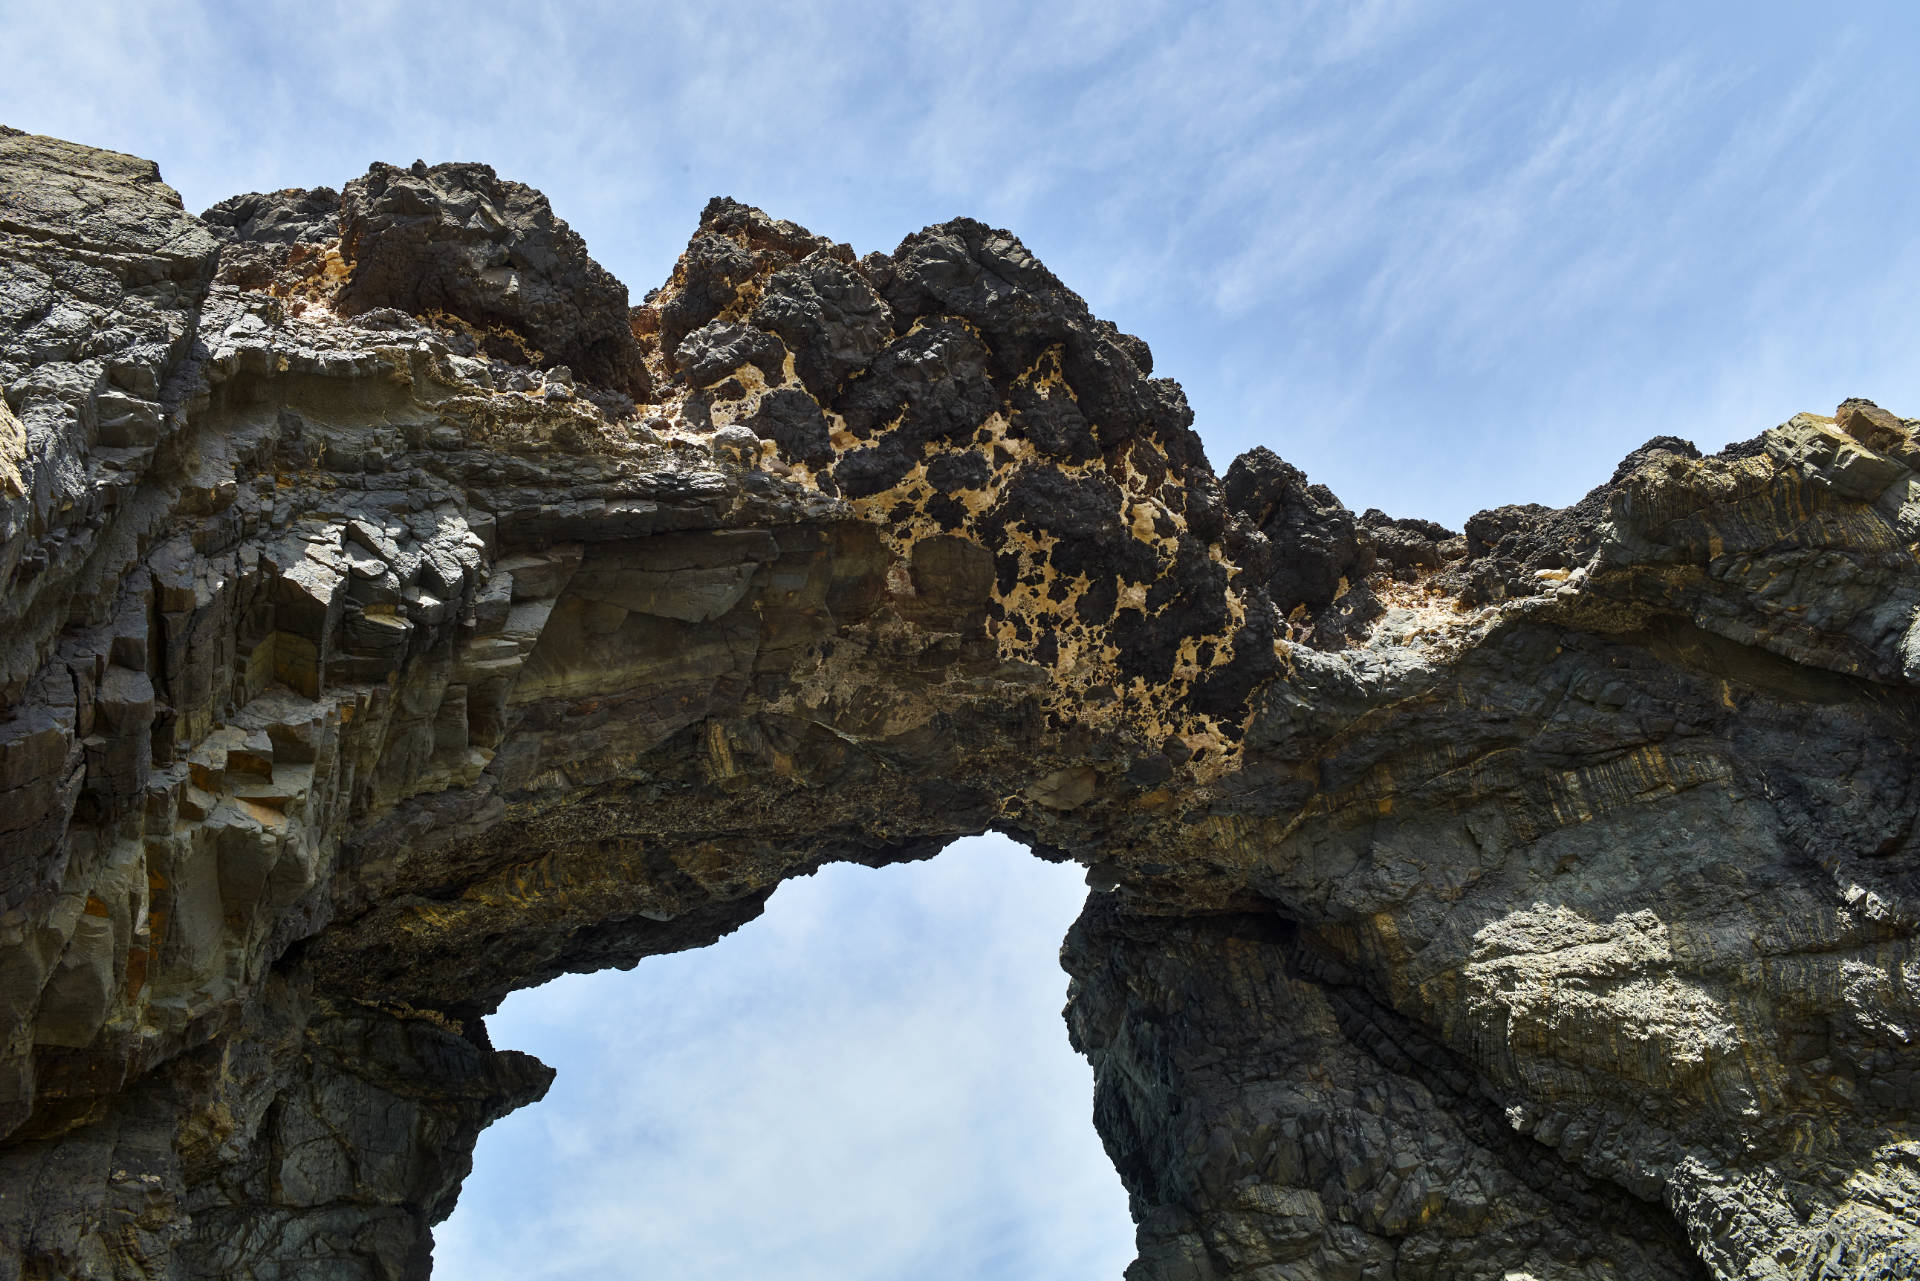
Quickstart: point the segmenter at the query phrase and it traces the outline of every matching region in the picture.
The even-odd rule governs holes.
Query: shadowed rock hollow
[[[484,1125],[545,1091],[547,1069],[488,1041],[483,1018],[516,987],[704,944],[755,916],[778,883],[832,861],[899,862],[990,828],[1087,867],[1096,891],[1067,942],[1069,1035],[1095,1068],[1094,1119],[1133,1199],[1140,1280],[1758,1278],[1831,1281],[1918,1276],[1915,676],[1920,676],[1920,425],[1856,400],[1709,457],[1660,432],[1576,506],[1483,511],[1461,533],[1372,511],[1359,516],[1266,449],[1212,473],[1180,390],[1005,232],[956,219],[867,257],[727,199],[711,202],[670,280],[635,308],[540,195],[477,165],[378,167],[344,187],[236,197],[193,219],[147,161],[0,131],[0,1006],[0,1277],[418,1278]]]

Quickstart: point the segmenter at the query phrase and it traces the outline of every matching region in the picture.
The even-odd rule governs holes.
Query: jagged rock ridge
[[[1132,1197],[1146,1278],[1883,1278],[1916,1275],[1914,694],[1920,505],[1916,424],[1855,400],[1711,457],[1661,435],[1571,509],[1497,508],[1453,531],[1343,506],[1264,449],[1213,476],[1177,384],[1154,377],[1147,345],[1099,320],[1008,233],[956,219],[867,257],[731,201],[713,201],[668,283],[635,308],[538,194],[474,165],[376,169],[343,188],[236,197],[193,219],[148,162],[8,131],[0,135],[0,891],[1,1276],[420,1277],[483,1125],[545,1091],[546,1069],[488,1041],[483,1018],[517,986],[703,944],[754,916],[778,882],[831,861],[898,862],[991,827],[1087,866],[1096,891],[1068,942],[1069,1031],[1096,1071],[1095,1119]]]

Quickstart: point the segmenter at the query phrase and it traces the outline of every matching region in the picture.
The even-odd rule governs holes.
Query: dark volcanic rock
[[[1368,509],[1359,519],[1362,536],[1371,544],[1377,561],[1383,561],[1395,571],[1395,577],[1404,581],[1417,581],[1420,570],[1440,569],[1449,558],[1449,545],[1461,536],[1435,522],[1411,518],[1391,518],[1378,509]]]
[[[761,397],[756,412],[741,421],[762,438],[774,442],[782,456],[814,465],[832,462],[833,454],[828,423],[818,404],[804,393],[795,389],[779,389]]]
[[[783,267],[824,254],[850,263],[852,251],[730,199],[717,196],[702,211],[699,229],[662,290],[648,297],[648,324],[657,329],[670,368],[683,337],[715,319],[745,320],[755,298],[771,293],[770,308],[753,322],[773,333],[793,337],[795,350],[806,348],[803,375],[818,395],[812,380],[836,358],[831,349],[849,338],[843,327],[868,308],[858,300],[858,286],[836,282],[832,272],[804,266],[775,283],[765,277]]]
[[[863,275],[825,250],[817,250],[798,263],[775,272],[766,282],[765,290],[753,314],[753,324],[784,339],[789,348],[798,353],[798,374],[810,393],[821,400],[830,399],[842,380],[866,367],[894,333],[890,311]]]
[[[1083,300],[1048,271],[1013,234],[962,217],[907,237],[879,271],[898,326],[923,316],[953,315],[967,321],[994,346],[998,367],[1007,377],[1028,373],[1043,358],[1055,362],[1099,448],[1112,448],[1137,433],[1154,432],[1177,466],[1204,459],[1183,394],[1170,380],[1151,380],[1152,358],[1145,343],[1092,316]],[[1073,448],[1075,433],[1068,429],[1060,445],[1049,452]]]
[[[1601,485],[1568,509],[1552,509],[1537,504],[1511,505],[1480,512],[1467,520],[1465,557],[1458,580],[1464,597],[1476,602],[1534,593],[1561,571],[1569,571],[1585,563],[1596,551],[1617,487],[1644,464],[1664,456],[1699,458],[1698,450],[1688,441],[1664,436],[1654,438],[1621,461],[1609,483]]]
[[[1268,546],[1260,553],[1266,564],[1264,585],[1274,603],[1284,614],[1304,605],[1310,612],[1332,603],[1343,590],[1343,582],[1357,582],[1373,570],[1373,547],[1357,535],[1355,518],[1324,485],[1308,484],[1305,475],[1261,446],[1234,460],[1223,483],[1230,508],[1244,516]]]
[[[348,315],[389,307],[417,315],[440,310],[484,330],[506,330],[522,341],[517,345],[496,337],[482,344],[492,353],[511,360],[537,351],[541,367],[566,365],[579,377],[645,400],[650,384],[629,324],[627,289],[588,256],[583,240],[552,212],[544,195],[522,184],[500,180],[489,166],[477,164],[416,165],[406,170],[380,163],[345,186],[340,219],[342,251],[351,273],[339,295],[340,310]]]
[[[754,269],[753,255],[727,238],[703,234],[693,239],[676,268],[678,288],[670,301],[660,307],[658,326],[664,351],[676,352],[685,335],[713,320],[735,300],[738,286],[750,277]]]
[[[676,361],[687,380],[693,387],[705,387],[748,365],[756,367],[765,381],[774,385],[784,380],[783,368],[787,350],[779,339],[761,330],[745,325],[714,322],[694,331],[681,342],[675,353]]]
[[[779,883],[833,861],[900,862],[990,827],[1087,866],[1096,892],[1067,943],[1070,1035],[1095,1068],[1095,1120],[1130,1194],[1140,1236],[1131,1281],[1883,1280],[1920,1275],[1920,1060],[1919,452],[1914,423],[1856,399],[1709,458],[1662,436],[1572,508],[1494,508],[1453,531],[1344,506],[1265,449],[1213,476],[1178,388],[1006,233],[957,219],[867,258],[730,200],[712,201],[671,280],[634,311],[537,195],[476,166],[376,171],[346,188],[340,249],[328,190],[236,198],[193,220],[147,162],[0,130],[0,1047],[0,1278],[421,1277],[482,1126],[545,1091],[547,1070],[489,1042],[484,1019],[515,988],[707,943],[755,917]],[[634,415],[589,380],[655,395]]]
[[[341,193],[329,187],[310,189],[287,189],[271,193],[253,193],[231,197],[206,210],[200,218],[209,228],[236,241],[286,245],[298,243],[323,244],[340,236]]]
[[[340,193],[324,187],[310,190],[295,189],[230,197],[201,214],[203,223],[226,242],[219,256],[218,281],[250,290],[289,293],[324,271],[326,251],[337,246],[339,235]]]

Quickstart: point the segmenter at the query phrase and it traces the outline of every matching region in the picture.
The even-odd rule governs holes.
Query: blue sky
[[[929,863],[877,870],[841,865],[781,887],[764,917],[708,949],[648,960],[633,971],[570,977],[512,998],[489,1024],[496,1043],[535,1049],[560,1071],[548,1100],[502,1121],[483,1136],[459,1210],[437,1233],[436,1266],[446,1278],[554,1281],[625,1276],[753,1281],[977,1281],[981,1278],[1117,1278],[1133,1254],[1126,1198],[1091,1126],[1091,1072],[1068,1048],[1060,1015],[1066,984],[1056,953],[1087,892],[1079,869],[1043,863],[1002,836],[959,841]]]
[[[1264,443],[1360,508],[1459,522],[1484,505],[1573,501],[1645,438],[1678,433],[1710,449],[1853,394],[1919,415],[1920,7],[1909,3],[1066,3],[342,4],[0,3],[12,58],[0,85],[0,121],[156,158],[193,210],[240,191],[344,182],[372,161],[479,159],[540,188],[636,296],[663,280],[709,195],[728,194],[868,250],[962,212],[1014,230],[1101,314],[1145,338],[1188,391],[1215,466]],[[767,917],[717,949],[516,999],[499,1034],[563,1067],[554,1099],[486,1139],[468,1205],[443,1239],[460,1277],[630,1275],[669,1255],[679,1277],[848,1276],[857,1251],[875,1276],[1113,1276],[1118,1188],[1086,1131],[1087,1081],[1050,1011],[1037,1032],[1018,1020],[1060,1003],[1055,948],[1081,892],[1072,874],[1031,860],[951,852],[925,867],[833,874],[780,893]],[[848,1088],[805,1094],[785,1065],[815,1052],[813,1078],[847,1073]],[[1046,1160],[1008,1157],[1010,1134],[1042,1139]],[[742,1197],[774,1217],[741,1229]]]

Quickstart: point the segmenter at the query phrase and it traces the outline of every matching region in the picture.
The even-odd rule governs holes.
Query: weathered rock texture
[[[0,147],[0,1126],[0,1277],[420,1277],[482,1126],[545,1090],[545,1068],[488,1042],[482,1019],[515,987],[705,943],[755,916],[777,883],[831,861],[898,862],[991,827],[1087,866],[1096,891],[1067,944],[1070,1033],[1096,1072],[1095,1119],[1134,1200],[1141,1280],[1880,1278],[1920,1276],[1916,768],[1920,506],[1917,425],[1857,400],[1711,457],[1659,436],[1577,506],[1482,512],[1464,532],[1349,510],[1266,450],[1211,473],[1180,390],[1006,233],[958,219],[867,257],[730,201],[713,201],[669,283],[635,309],[537,194],[473,165],[376,169],[343,189],[239,197],[193,219],[147,162],[8,131]]]

